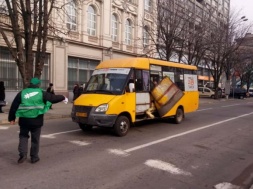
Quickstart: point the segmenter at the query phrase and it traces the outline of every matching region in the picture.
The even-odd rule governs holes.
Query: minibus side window
[[[142,74],[142,70],[135,70],[135,88],[136,92],[138,92],[143,91],[143,85]]]
[[[150,78],[149,74],[150,76],[149,71],[145,70],[143,70],[143,87],[144,91],[149,91],[149,85],[150,87],[149,83],[149,79]]]
[[[175,83],[178,87],[180,89],[183,91],[184,91],[184,70],[181,68],[176,68],[175,71]]]
[[[163,77],[167,76],[168,77],[169,77],[172,82],[175,82],[175,76],[176,68],[164,66],[162,68],[163,73],[162,71]]]
[[[147,70],[135,70],[135,88],[136,92],[147,91],[149,91],[149,85],[150,87],[149,80],[149,71]]]

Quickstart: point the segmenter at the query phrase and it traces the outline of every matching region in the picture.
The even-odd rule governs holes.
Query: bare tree
[[[205,9],[201,9],[198,16],[200,19],[196,20],[196,15],[189,20],[189,27],[185,28],[184,31],[185,32],[184,37],[184,43],[182,43],[182,45],[180,49],[178,47],[177,51],[179,55],[180,54],[182,58],[178,61],[191,65],[199,66],[199,65],[205,58],[206,53],[208,49],[208,42],[207,38],[209,30],[209,26],[211,14],[212,13],[208,14],[207,13]],[[189,12],[187,13],[187,10],[185,10],[186,14],[192,14]]]
[[[152,43],[150,45],[156,47],[155,51],[157,52],[160,59],[169,60],[174,60],[178,62],[182,62],[186,64],[199,66],[200,61],[204,59],[207,48],[208,48],[207,43],[206,34],[209,30],[209,15],[204,14],[204,10],[202,13],[201,20],[197,22],[196,19],[196,15],[193,14],[191,9],[183,4],[177,4],[172,1],[158,0],[157,3],[157,12],[156,16],[157,24],[153,29],[149,31],[149,33]]]
[[[32,77],[36,77],[40,78],[43,69],[44,63],[46,56],[47,46],[47,42],[50,36],[55,36],[60,33],[65,35],[69,33],[69,29],[61,25],[61,28],[58,28],[54,22],[52,14],[55,9],[55,13],[59,13],[57,19],[65,19],[64,15],[66,15],[67,11],[64,7],[72,1],[69,1],[65,4],[59,1],[55,0],[1,0],[2,6],[0,17],[0,32],[11,54],[17,65],[23,81],[23,87],[29,86],[29,82]]]
[[[24,86],[27,86],[29,84],[29,80],[33,77],[40,77],[44,63],[48,33],[48,24],[49,20],[55,1],[47,0],[42,1],[38,0],[30,1],[32,0],[23,0],[17,1],[5,0],[7,10],[5,16],[10,22],[3,22],[3,19],[1,19],[0,26],[0,31],[7,46],[12,56],[17,64],[19,71],[23,79]],[[36,42],[35,63],[35,72],[33,72],[34,53],[33,49]]]
[[[242,43],[242,41],[235,43],[234,39],[238,38],[243,36],[249,31],[250,25],[243,25],[240,19],[235,19],[231,14],[228,21],[224,20],[218,20],[219,22],[212,23],[212,27],[210,27],[209,45],[208,50],[206,54],[207,62],[206,64],[209,68],[210,72],[214,79],[214,85],[215,89],[218,89],[219,84],[221,76],[225,71],[228,80],[232,66],[233,62],[235,59],[233,55]],[[218,94],[218,90],[216,90],[216,98]]]
[[[250,86],[253,81],[253,54],[252,56],[253,51],[251,48],[243,47],[237,51],[237,58],[238,56],[236,63],[234,67],[234,70],[237,76],[239,76],[240,80],[240,84],[241,86],[242,88],[245,84],[248,92],[250,87]]]
[[[246,24],[242,22],[248,21],[247,20],[245,17],[245,16],[238,18],[238,15],[241,13],[232,11],[230,15],[228,26],[227,42],[228,50],[228,55],[224,64],[224,71],[226,75],[226,79],[229,80],[230,80],[231,72],[236,64],[237,64],[239,56],[240,56],[241,52],[237,51],[243,44],[244,40],[244,35],[249,31],[252,26],[252,23]]]
[[[179,9],[178,5],[174,4],[173,1],[158,0],[156,5],[157,9],[155,15],[155,19],[156,21],[154,27],[150,28],[148,31],[151,43],[150,46],[156,48],[151,50],[154,50],[157,54],[160,59],[167,60],[175,59],[177,49],[180,49],[184,42],[185,28],[189,26],[189,21],[191,18],[191,16],[184,14],[183,9]],[[183,58],[177,55],[177,60]],[[146,24],[144,21],[143,25],[145,26]]]

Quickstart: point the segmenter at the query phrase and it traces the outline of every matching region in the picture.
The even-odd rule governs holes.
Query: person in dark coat
[[[4,101],[5,99],[5,89],[4,82],[2,81],[0,81],[0,101]],[[2,110],[2,106],[0,104],[0,113],[4,113]]]
[[[74,101],[74,100],[78,98],[80,90],[79,92],[79,84],[75,84],[73,90],[73,103]]]
[[[83,93],[85,84],[84,84],[80,86],[79,89],[78,93],[78,97]]]
[[[54,92],[53,83],[50,83],[48,89],[47,87],[47,92],[52,94],[56,94]],[[50,109],[52,109],[52,105],[51,104]]]
[[[48,110],[52,102],[53,103],[57,103],[63,101],[69,101],[66,97],[62,95],[56,95],[46,92],[39,88],[39,85],[41,81],[37,78],[32,78],[28,87],[17,94],[12,103],[9,113],[8,119],[11,124],[15,124],[16,117],[19,117],[19,124],[20,128],[19,139],[19,143],[18,147],[19,155],[18,163],[23,163],[27,159],[28,149],[28,144],[29,134],[31,134],[31,146],[30,151],[31,163],[37,163],[40,159],[38,153],[39,153],[39,149],[41,129],[43,125],[44,119],[44,115]]]
[[[47,87],[47,92],[52,94],[56,94],[54,92],[53,83],[50,83],[48,89]]]

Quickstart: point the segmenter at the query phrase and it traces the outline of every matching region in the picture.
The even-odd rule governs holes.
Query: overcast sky
[[[230,0],[230,3],[231,7],[230,7],[232,11],[235,10],[235,12],[239,11],[240,9],[240,14],[242,14],[242,16],[246,16],[249,20],[251,22],[253,22],[253,0]]]

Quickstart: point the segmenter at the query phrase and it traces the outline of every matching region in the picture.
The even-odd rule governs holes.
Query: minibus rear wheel
[[[176,112],[176,115],[174,117],[174,122],[177,124],[181,123],[183,120],[184,116],[184,112],[182,108],[178,108]]]
[[[129,119],[125,116],[119,116],[116,121],[113,128],[114,129],[114,133],[118,136],[125,136],[127,134],[130,127],[130,123]]]
[[[82,124],[84,123],[78,123],[81,130],[83,131],[87,131],[92,130],[92,125]]]

